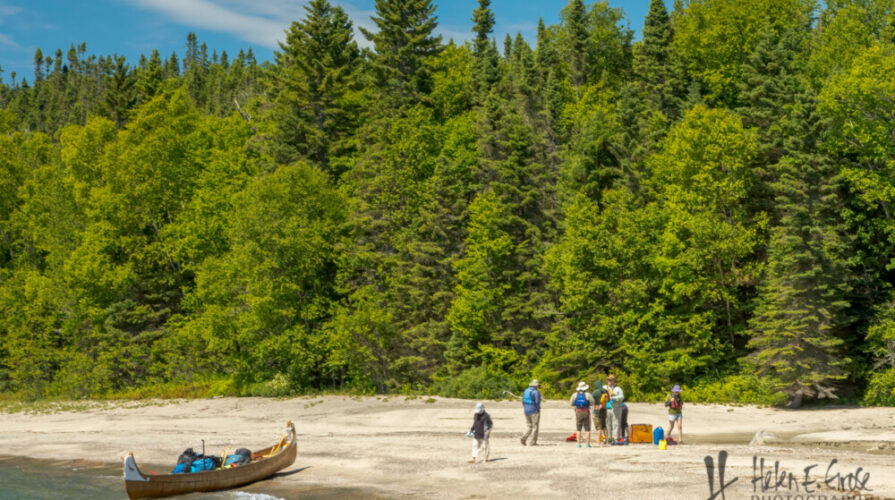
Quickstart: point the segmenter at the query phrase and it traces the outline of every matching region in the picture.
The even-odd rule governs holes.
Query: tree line
[[[361,48],[345,10],[324,0],[310,1],[304,18],[291,23],[273,61],[257,62],[252,51],[213,54],[190,33],[183,56],[152,53],[133,64],[121,56],[89,56],[83,43],[50,56],[35,52],[34,73],[0,84],[0,391],[34,397],[96,397],[156,385],[220,381],[234,394],[282,395],[324,390],[425,393],[494,398],[540,378],[547,393],[564,391],[581,378],[613,372],[634,399],[648,400],[681,382],[695,399],[779,404],[836,398],[875,404],[895,404],[895,219],[895,0],[726,0],[652,1],[638,41],[624,12],[602,1],[569,0],[555,26],[539,22],[534,47],[518,33],[497,43],[490,0],[477,0],[468,43],[438,37],[436,5],[430,0],[375,0],[374,30],[359,30],[371,47]]]

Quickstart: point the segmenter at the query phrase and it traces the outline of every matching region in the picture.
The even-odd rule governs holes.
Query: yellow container
[[[667,448],[667,441],[663,439],[664,440],[660,440],[658,446],[660,450],[666,450]]]

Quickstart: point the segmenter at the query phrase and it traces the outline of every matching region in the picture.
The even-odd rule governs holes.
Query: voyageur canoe
[[[262,450],[253,452],[250,463],[234,467],[193,473],[154,475],[143,474],[137,466],[132,453],[128,454],[124,461],[124,475],[126,490],[130,499],[155,498],[198,492],[207,492],[232,488],[264,479],[293,464],[296,458],[297,450],[294,424],[288,421],[286,433],[278,443]]]

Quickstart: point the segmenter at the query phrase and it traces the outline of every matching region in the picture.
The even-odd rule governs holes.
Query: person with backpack
[[[473,424],[466,436],[474,438],[471,457],[467,463],[476,463],[476,458],[482,457],[481,463],[487,462],[489,457],[490,451],[489,441],[493,423],[491,417],[485,410],[483,403],[477,403],[475,408]]]
[[[679,435],[678,443],[682,443],[682,409],[683,403],[681,395],[681,389],[680,385],[674,385],[666,399],[665,406],[668,407],[669,428],[665,435],[669,442],[674,442],[671,438],[671,434],[675,427],[675,422],[677,424]]]
[[[607,404],[607,409],[609,437],[609,441],[611,445],[617,445],[622,438],[621,425],[624,398],[624,394],[621,388],[617,386],[615,376],[610,374],[607,378],[607,384],[604,388],[607,392],[609,396],[609,401]]]
[[[531,435],[531,446],[536,446],[538,437],[540,408],[541,404],[541,396],[538,389],[539,385],[539,381],[535,378],[523,393],[522,399],[524,412],[527,423],[527,429],[521,438],[521,445],[526,446],[528,439]]]
[[[578,385],[576,391],[570,398],[570,404],[575,410],[575,415],[576,423],[578,448],[582,448],[582,433],[586,432],[587,436],[586,443],[588,448],[591,448],[591,414],[590,410],[595,403],[593,396],[587,391],[589,387],[585,382],[581,381]]]
[[[610,399],[608,393],[604,388],[601,380],[596,380],[594,385],[595,389],[591,394],[595,402],[593,412],[593,418],[594,430],[596,434],[595,439],[597,444],[603,445],[607,442],[608,436],[606,429],[607,410],[606,405]]]

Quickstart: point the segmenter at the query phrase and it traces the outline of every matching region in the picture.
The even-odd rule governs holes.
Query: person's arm
[[[665,402],[665,406],[668,407],[670,407],[672,396],[669,394],[666,398]]]
[[[541,396],[539,390],[535,390],[533,391],[532,392],[532,396],[533,404],[538,414],[540,412],[541,400]]]
[[[486,414],[485,418],[484,427],[484,431],[487,437],[488,434],[489,435],[493,427],[493,423],[491,418],[489,414]]]
[[[624,395],[622,389],[618,386],[617,386],[613,389],[611,398],[614,403],[616,402],[620,403],[624,401]]]
[[[575,406],[575,402],[577,394],[577,392],[575,393],[573,393],[569,401],[570,406]]]

